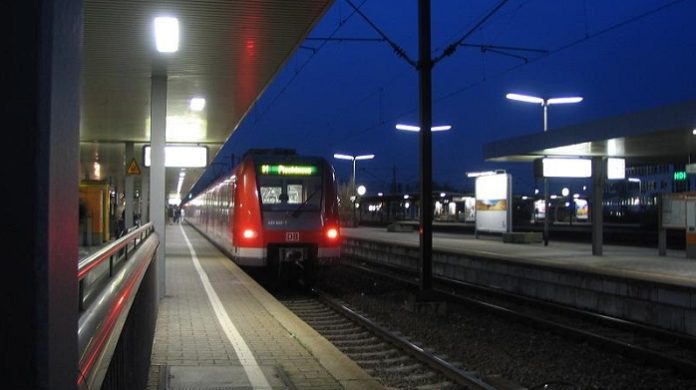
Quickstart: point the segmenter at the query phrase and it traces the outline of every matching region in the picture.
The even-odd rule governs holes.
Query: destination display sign
[[[309,176],[314,175],[318,173],[318,167],[314,165],[296,165],[274,164],[262,164],[259,168],[259,172],[263,175],[288,176]]]

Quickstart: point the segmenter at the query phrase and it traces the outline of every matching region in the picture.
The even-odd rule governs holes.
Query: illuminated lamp
[[[327,239],[328,238],[333,240],[337,238],[338,238],[338,230],[335,228],[329,228],[326,232]]]
[[[394,127],[399,130],[400,130],[416,132],[420,131],[420,127],[418,126],[403,124],[398,124]],[[432,126],[431,128],[431,132],[440,131],[446,131],[451,129],[453,127],[450,125],[439,125],[437,126]]]
[[[154,24],[156,47],[159,52],[164,53],[170,53],[178,51],[179,41],[179,26],[178,19],[174,17],[156,17],[154,20]]]
[[[252,229],[245,229],[243,232],[243,237],[246,239],[251,239],[256,237],[257,235],[256,231],[255,231]]]
[[[201,97],[195,97],[190,100],[190,109],[194,111],[202,111],[205,107],[206,103],[206,99]]]

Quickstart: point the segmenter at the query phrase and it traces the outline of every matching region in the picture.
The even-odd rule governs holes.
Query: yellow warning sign
[[[127,170],[127,175],[140,175],[141,173],[141,171],[135,159],[136,158],[133,158],[130,163]]]

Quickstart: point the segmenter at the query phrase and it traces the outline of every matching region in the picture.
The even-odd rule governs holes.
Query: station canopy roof
[[[331,5],[332,0],[268,0],[246,1],[214,0],[199,1],[181,0],[147,0],[135,1],[85,0],[81,76],[81,111],[80,130],[82,179],[89,173],[89,168],[96,160],[100,163],[103,177],[115,183],[121,182],[129,162],[124,159],[125,142],[134,142],[138,158],[143,145],[150,141],[150,88],[152,75],[167,76],[167,143],[208,145],[211,160],[241,122],[254,103]],[[159,16],[177,17],[179,24],[179,51],[172,53],[160,53],[155,49],[154,18]],[[179,169],[167,169],[165,185],[167,192],[176,191]],[[182,192],[191,187],[205,168],[188,169]],[[206,98],[205,108],[198,113],[188,107],[193,97]]]
[[[696,126],[696,100],[692,100],[590,122],[492,142],[484,145],[484,158],[488,161],[510,162],[515,161],[531,161],[543,157],[589,157],[600,156],[625,158],[628,164],[634,165],[667,163],[672,164],[682,164],[689,163],[690,153],[696,158],[696,135],[692,134]]]

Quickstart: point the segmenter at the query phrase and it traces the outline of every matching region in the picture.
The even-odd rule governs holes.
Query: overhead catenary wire
[[[444,58],[453,54],[456,50],[459,45],[463,44],[466,39],[470,36],[477,30],[487,21],[501,9],[504,4],[508,2],[508,0],[501,0],[493,9],[480,20],[461,37],[456,41],[445,48],[441,54],[437,56],[432,60],[433,66],[437,63]]]
[[[402,48],[392,40],[375,24],[357,7],[349,0],[345,1],[367,22],[369,26],[379,34],[393,49],[395,53],[406,61],[415,68],[418,68],[418,63],[414,60],[409,57],[403,48]]]
[[[469,84],[461,88],[443,95],[433,98],[433,102],[439,102],[443,101],[497,77],[501,76],[541,60],[552,56],[577,45],[628,25],[636,22],[644,18],[662,11],[686,0],[674,0],[667,3],[625,20],[621,21],[596,32],[592,34],[586,33],[583,37],[567,43],[555,49],[549,50],[538,57],[530,60],[528,62],[519,64],[488,77]],[[345,141],[375,129],[381,125],[381,122],[362,129],[341,140]],[[417,111],[415,106],[391,117],[391,121]],[[539,50],[537,49],[528,49],[531,50]]]
[[[518,69],[524,66],[552,56],[589,40],[613,31],[638,21],[644,18],[662,11],[686,0],[674,0],[660,6],[600,30],[594,33],[585,32],[584,36],[561,46],[555,49],[550,50],[545,54],[521,64],[512,67],[492,75],[489,79],[493,79],[502,76]],[[469,84],[461,88],[436,98],[432,101],[437,102],[445,100],[474,87],[489,80],[485,79]]]

